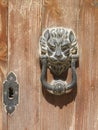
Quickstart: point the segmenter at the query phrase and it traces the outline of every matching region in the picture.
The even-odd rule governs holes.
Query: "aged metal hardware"
[[[3,101],[5,105],[7,113],[11,114],[13,111],[14,113],[15,107],[18,103],[18,99],[19,89],[19,85],[16,81],[16,75],[12,72],[11,71],[8,75],[6,80],[4,81],[3,86]]]
[[[77,78],[75,68],[76,61],[77,61],[79,56],[78,55],[78,47],[75,34],[73,30],[71,29],[60,27],[56,27],[54,28],[49,28],[45,30],[40,38],[40,58],[42,66],[42,70],[41,81],[43,86],[51,93],[56,95],[60,95],[65,93],[72,89],[75,85],[77,81]],[[46,79],[47,67],[50,69],[53,74],[54,75],[58,77],[59,76],[64,72],[66,72],[71,65],[72,73],[72,80],[69,84],[65,81],[60,80],[60,79],[52,81],[51,84],[47,83]]]

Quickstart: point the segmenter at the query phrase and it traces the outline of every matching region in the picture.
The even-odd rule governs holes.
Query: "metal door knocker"
[[[42,68],[41,80],[42,84],[46,89],[47,90],[51,93],[57,95],[61,95],[68,92],[70,90],[74,87],[77,81],[77,77],[75,69],[76,60],[77,61],[79,56],[78,55],[78,45],[77,43],[75,34],[73,30],[68,28],[59,27],[55,27],[53,28],[48,28],[45,30],[40,38],[40,57]],[[49,68],[54,75],[59,76],[64,72],[66,72],[67,71],[69,67],[71,67],[72,73],[72,79],[71,83],[66,83],[68,82],[59,79],[52,81],[49,85],[46,80],[47,67]]]

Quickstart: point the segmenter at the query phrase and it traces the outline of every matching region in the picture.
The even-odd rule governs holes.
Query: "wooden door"
[[[98,130],[98,42],[98,1],[96,0],[8,0],[0,0],[0,98],[0,130]],[[77,87],[74,91],[67,95],[57,96],[52,95],[45,91],[41,84],[40,80],[41,70],[39,62],[39,38],[42,33],[42,31],[48,27],[55,27],[57,26],[68,27],[73,29],[75,32],[78,40],[79,48],[79,66],[76,71],[77,71]],[[19,85],[19,104],[16,109],[12,115],[8,115],[5,111],[4,106],[2,100],[2,92],[3,82],[10,71],[12,71],[16,74]],[[52,76],[50,72],[47,73],[48,80],[52,80]],[[69,69],[69,79],[71,79],[71,73]]]

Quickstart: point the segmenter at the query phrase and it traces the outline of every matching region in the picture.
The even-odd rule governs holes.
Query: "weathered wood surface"
[[[76,118],[75,129],[78,130],[97,130],[98,128],[98,41],[97,43],[98,37],[98,6],[96,6],[96,5],[98,2],[95,4],[95,1],[90,0],[86,0],[80,3],[79,27],[78,30],[78,37],[80,48],[80,61],[78,77],[78,89],[76,101],[76,115],[75,120]]]
[[[41,20],[40,22],[41,14],[41,2],[40,0],[36,1],[30,0],[23,0],[19,1],[15,0],[11,0],[9,1],[8,24],[8,67],[9,71],[13,71],[17,76],[17,79],[19,83],[20,92],[19,95],[19,104],[12,116],[8,116],[8,130],[32,130],[30,129],[38,130],[40,127],[40,119],[39,121],[40,111],[40,99],[39,101],[40,95],[40,85],[38,85],[39,81],[39,75],[40,73],[38,71],[39,67],[38,58],[38,39],[40,34],[41,26]]]
[[[6,126],[7,121],[7,117],[5,113],[3,113],[4,111],[4,109],[2,109],[2,85],[3,81],[6,76],[7,70],[7,13],[8,15],[7,8],[7,2],[6,0],[4,1],[5,0],[0,0],[0,130],[4,129],[3,128],[2,124],[3,124]],[[6,119],[5,120],[4,122],[2,116]],[[3,123],[1,122],[3,121]]]
[[[12,71],[16,73],[17,77],[20,87],[20,93],[19,95],[20,99],[19,104],[14,113],[10,116],[4,116],[3,126],[3,130],[98,130],[98,69],[97,65],[98,63],[98,42],[97,44],[98,36],[98,6],[94,0],[51,0],[27,0],[29,1],[23,0],[20,1],[16,0],[9,0],[8,13],[8,71]],[[75,90],[71,93],[67,95],[64,95],[60,97],[52,95],[48,93],[43,89],[43,92],[41,87],[40,78],[41,72],[39,62],[39,44],[38,46],[39,37],[44,29],[48,27],[52,27],[55,26],[62,26],[72,28],[75,30],[77,37],[79,45],[79,68],[77,68],[77,74],[78,78],[77,85],[77,90]],[[51,80],[52,78],[51,74],[48,71],[48,80]],[[3,74],[7,73],[6,72],[6,67],[3,66]],[[71,79],[71,73],[69,70],[69,79]],[[1,69],[3,64],[0,64]],[[6,34],[4,30],[3,35]],[[3,110],[3,116],[5,113]],[[5,18],[6,15],[3,14]]]

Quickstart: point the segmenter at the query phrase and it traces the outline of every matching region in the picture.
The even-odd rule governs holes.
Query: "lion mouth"
[[[59,58],[51,57],[53,58],[48,58],[48,61],[52,63],[57,64],[57,63],[59,64],[62,63],[60,64],[65,63],[67,62],[65,61],[70,61],[70,58],[66,57]]]

